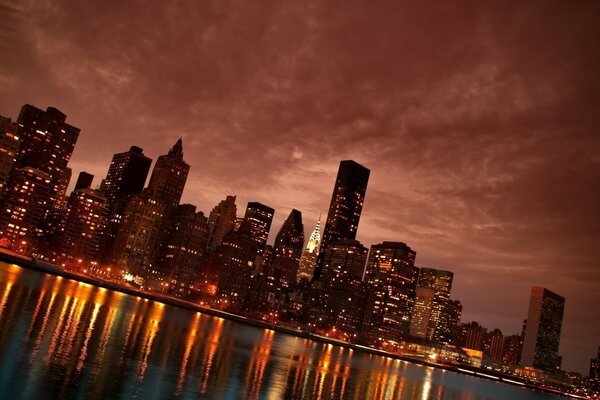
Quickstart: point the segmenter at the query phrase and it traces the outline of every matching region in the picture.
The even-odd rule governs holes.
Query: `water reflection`
[[[436,370],[277,333],[163,305],[142,299],[0,263],[0,398],[22,399],[39,398],[87,398],[94,399],[117,398],[188,398],[303,399],[307,398],[382,399],[436,399],[553,398],[512,386]]]

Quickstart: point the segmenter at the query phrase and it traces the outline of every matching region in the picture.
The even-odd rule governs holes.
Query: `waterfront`
[[[171,398],[262,398],[308,398],[503,399],[507,398],[552,399],[558,397],[510,385],[363,353],[214,317],[8,264],[0,263],[0,398],[22,399],[49,398],[133,398],[148,399]]]

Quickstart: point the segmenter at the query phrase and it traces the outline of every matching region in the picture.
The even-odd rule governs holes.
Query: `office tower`
[[[397,343],[409,334],[410,320],[414,303],[418,273],[418,269],[414,266],[416,252],[402,242],[385,242],[371,246],[366,269],[365,279],[368,283],[371,291],[371,296],[366,313],[366,324],[365,328],[368,342],[373,343],[382,342]]]
[[[252,274],[255,269],[255,263],[257,251],[257,244],[252,235],[251,225],[249,221],[244,221],[236,233],[232,231],[226,234],[221,245],[219,245],[216,251],[216,268],[218,275],[218,289],[219,307],[234,310],[238,310],[245,301],[250,287]]]
[[[320,240],[320,217],[316,225],[309,238],[307,245],[302,254],[299,266],[297,280],[299,281],[303,279],[311,280],[313,277],[315,268],[318,260],[318,256]]]
[[[563,297],[545,288],[539,287],[532,287],[531,295],[522,352],[521,364],[525,366],[532,366],[544,370],[551,371],[560,368],[560,364],[561,360],[558,354],[565,300]]]
[[[91,189],[91,186],[93,181],[94,175],[91,174],[84,171],[83,171],[79,173],[78,178],[75,185],[74,191],[85,189]]]
[[[20,139],[17,134],[18,126],[16,122],[12,122],[11,119],[0,116],[0,195],[2,192],[5,184],[9,176],[9,174],[16,160],[20,143]]]
[[[158,159],[154,167],[147,189],[152,197],[160,201],[170,208],[177,206],[181,198],[185,185],[189,171],[190,166],[183,160],[183,154],[182,139],[180,138],[166,155],[161,155]]]
[[[332,242],[342,239],[355,240],[370,173],[368,169],[351,160],[341,161],[338,171],[321,243],[321,253]],[[322,256],[319,259],[314,278],[318,279],[321,273],[322,267]]]
[[[70,181],[71,180],[72,172],[71,168],[67,167],[62,171],[59,177],[56,184],[56,193],[54,201],[52,204],[52,209],[65,209],[67,204],[67,192]]]
[[[302,215],[300,211],[293,209],[277,234],[275,240],[270,256],[269,275],[275,278],[275,280],[285,287],[295,283],[298,270],[304,242],[304,229],[302,221]]]
[[[106,200],[100,191],[87,188],[73,191],[69,198],[67,205],[66,217],[64,223],[64,229],[60,235],[60,239],[58,242],[63,261],[68,263],[71,261],[70,267],[76,266],[80,259],[87,261],[95,261],[98,254],[102,232],[106,223],[107,211]]]
[[[167,206],[162,202],[151,196],[147,191],[130,197],[126,204],[108,260],[118,271],[121,276],[138,276],[147,281],[151,281],[158,273],[154,264]]]
[[[484,346],[483,344],[484,351],[493,361],[495,363],[502,363],[503,356],[504,350],[504,345],[505,339],[502,333],[502,331],[497,328],[487,333],[484,339]]]
[[[152,161],[152,160],[143,154],[143,149],[136,146],[132,146],[129,151],[114,154],[105,179],[101,182],[100,189],[104,194],[106,198],[109,211],[111,211],[116,200],[128,197],[130,195],[141,193],[145,183]]]
[[[185,297],[196,293],[199,289],[199,269],[205,252],[208,239],[208,227],[207,220],[203,213],[196,211],[196,206],[189,204],[183,204],[176,207],[172,210],[165,225],[166,227],[163,238],[161,259],[157,268],[162,274],[164,279],[160,283],[170,292],[180,297]]]
[[[502,359],[503,364],[511,366],[519,365],[522,348],[523,340],[523,336],[520,334],[516,334],[514,335],[506,336],[504,340]]]
[[[446,302],[450,300],[450,295],[453,277],[453,273],[449,271],[440,270],[429,268],[422,268],[419,272],[416,296],[416,306],[411,323],[411,335],[436,342],[440,342],[448,339],[449,335],[448,328],[442,325],[444,309]],[[425,335],[423,336],[423,329],[425,329]],[[428,290],[418,290],[420,289],[430,289]]]
[[[462,306],[459,300],[447,300],[444,304],[438,331],[440,333],[438,341],[442,343],[456,344],[460,331],[460,325],[462,313]]]
[[[359,241],[347,239],[342,239],[330,243],[323,251],[323,272],[319,280],[315,281],[314,290],[315,303],[313,307],[314,322],[316,327],[324,333],[350,340],[354,339],[362,326],[363,322],[366,293],[362,280],[368,251]]]
[[[462,324],[461,329],[461,337],[460,346],[471,349],[483,351],[484,340],[487,333],[487,329],[475,321],[469,322],[471,323]]]
[[[600,347],[599,345],[598,350],[597,357],[590,360],[590,367],[589,378],[596,380],[600,380]]]
[[[257,255],[262,257],[262,254],[267,241],[273,217],[275,210],[267,206],[257,202],[249,202],[244,217],[245,221],[249,223],[252,240],[254,240],[257,245]]]
[[[212,250],[216,249],[222,242],[225,235],[233,230],[237,210],[235,202],[237,196],[228,196],[214,207],[209,215],[208,223],[209,233],[208,249]]]
[[[71,178],[66,168],[81,130],[66,123],[66,115],[53,107],[49,107],[44,111],[30,105],[23,105],[17,121],[19,125],[18,134],[21,140],[21,145],[15,166],[16,168],[29,167],[37,169],[49,175],[51,183],[50,199],[47,204],[48,208],[60,208],[65,199],[66,189],[65,181]]]
[[[11,174],[10,184],[5,187],[0,204],[0,234],[3,244],[23,253],[27,253],[36,247],[38,238],[44,234],[43,224],[49,209],[48,205],[53,187],[50,175],[38,169],[30,167],[16,168]]]

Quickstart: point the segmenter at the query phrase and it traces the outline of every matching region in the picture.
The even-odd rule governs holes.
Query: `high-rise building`
[[[64,230],[60,235],[60,239],[58,242],[63,261],[78,261],[81,259],[88,261],[92,261],[96,260],[98,254],[102,232],[106,222],[107,214],[106,201],[101,192],[87,188],[83,189],[74,190],[69,198],[67,205],[66,216],[64,224]]]
[[[11,174],[10,184],[5,187],[0,204],[0,235],[5,246],[27,253],[36,247],[38,239],[44,234],[44,223],[49,209],[48,205],[53,187],[50,175],[38,169],[30,167],[25,167],[14,170]]]
[[[189,171],[190,166],[183,160],[183,152],[182,139],[180,138],[167,154],[159,157],[154,167],[147,189],[151,196],[160,201],[170,208],[177,206],[179,204],[185,185]]]
[[[494,363],[502,363],[503,361],[504,348],[505,338],[503,335],[501,330],[496,328],[490,332],[488,332],[484,340],[484,352],[491,358]]]
[[[199,290],[200,270],[202,258],[205,252],[208,239],[208,229],[207,220],[202,212],[196,212],[196,206],[189,204],[183,204],[174,208],[169,215],[162,241],[162,252],[158,268],[162,273],[164,280],[160,283],[166,287],[171,293],[181,297],[185,297],[194,294]]]
[[[75,185],[74,191],[78,190],[87,189],[91,189],[91,186],[93,181],[94,175],[84,171],[81,171],[78,176],[78,178]]]
[[[462,324],[461,329],[461,337],[460,346],[471,349],[483,351],[484,341],[487,334],[487,329],[475,321],[468,323]]]
[[[351,160],[340,161],[340,164],[324,230],[321,245],[321,253],[332,242],[342,239],[349,239],[354,240],[356,236],[369,178],[370,170]],[[314,278],[318,279],[323,268],[321,255],[319,259]]]
[[[312,280],[314,273],[318,259],[318,256],[320,240],[320,217],[315,227],[310,236],[305,249],[304,250],[301,257],[297,279],[299,281],[302,279]]]
[[[244,217],[245,221],[249,223],[251,232],[251,236],[257,245],[257,255],[262,256],[267,240],[275,210],[272,208],[257,202],[249,202]]]
[[[11,119],[0,116],[0,195],[2,192],[5,184],[9,176],[9,174],[16,160],[20,144],[20,140],[17,134],[18,127],[17,123],[12,121]]]
[[[143,149],[136,146],[132,146],[129,151],[114,154],[105,179],[101,182],[100,189],[104,194],[110,211],[112,210],[115,200],[125,198],[130,195],[141,193],[145,183],[152,161],[152,160],[143,154]]]
[[[450,300],[450,295],[453,277],[453,272],[429,268],[421,268],[419,272],[418,285],[415,308],[411,325],[411,335],[432,341],[439,342],[445,341],[449,338],[449,334],[448,330],[442,323],[446,302]],[[430,289],[434,295],[431,297],[429,291],[418,289]],[[425,329],[425,336],[422,335]]]
[[[522,348],[523,340],[522,334],[516,334],[514,335],[506,336],[504,340],[502,362],[506,365],[512,366],[519,365]]]
[[[323,250],[323,268],[320,280],[324,286],[330,286],[339,284],[348,285],[354,285],[362,282],[363,278],[368,250],[359,242],[355,240],[346,239],[342,239],[330,243],[328,247]]]
[[[366,329],[367,339],[370,343],[385,342],[398,342],[409,334],[410,321],[413,308],[419,269],[414,266],[416,252],[402,242],[383,242],[383,243],[371,246],[366,271],[365,279],[368,283],[371,291],[371,296],[366,313]]]
[[[236,196],[228,196],[213,208],[209,216],[208,222],[209,236],[208,248],[212,250],[216,249],[222,242],[225,235],[233,230],[234,224],[236,217],[236,203],[235,205]]]
[[[597,357],[590,360],[590,367],[589,378],[596,380],[600,380],[600,347],[599,345],[598,350]]]
[[[449,300],[445,302],[443,314],[441,314],[440,331],[444,332],[445,337],[440,341],[443,343],[447,343],[455,345],[458,343],[458,339],[460,335],[460,325],[462,314],[462,306],[459,300]]]
[[[64,182],[70,178],[70,174],[66,169],[81,130],[66,123],[66,115],[54,107],[49,107],[44,111],[30,105],[23,105],[17,121],[19,126],[18,135],[22,141],[15,166],[16,168],[29,167],[37,169],[49,175],[51,184],[50,200],[47,204],[49,208],[61,208],[65,200],[66,190]]]
[[[70,181],[72,176],[72,172],[71,168],[67,167],[63,169],[63,170],[57,181],[56,186],[56,193],[52,207],[54,209],[65,209],[67,205],[67,192]]]
[[[274,277],[276,281],[286,287],[290,286],[291,284],[295,283],[298,270],[304,242],[304,229],[302,221],[302,215],[300,211],[293,209],[277,234],[270,257],[269,268],[270,276]]]
[[[533,287],[531,293],[527,322],[525,333],[521,360],[521,364],[525,366],[532,366],[544,370],[551,371],[560,368],[561,359],[558,353],[559,348],[565,299],[561,296],[545,288],[539,287]]]

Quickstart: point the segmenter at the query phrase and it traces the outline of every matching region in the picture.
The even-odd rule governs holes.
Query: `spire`
[[[170,150],[168,154],[174,156],[176,156],[181,159],[183,158],[183,152],[182,137],[180,137],[173,147]]]

